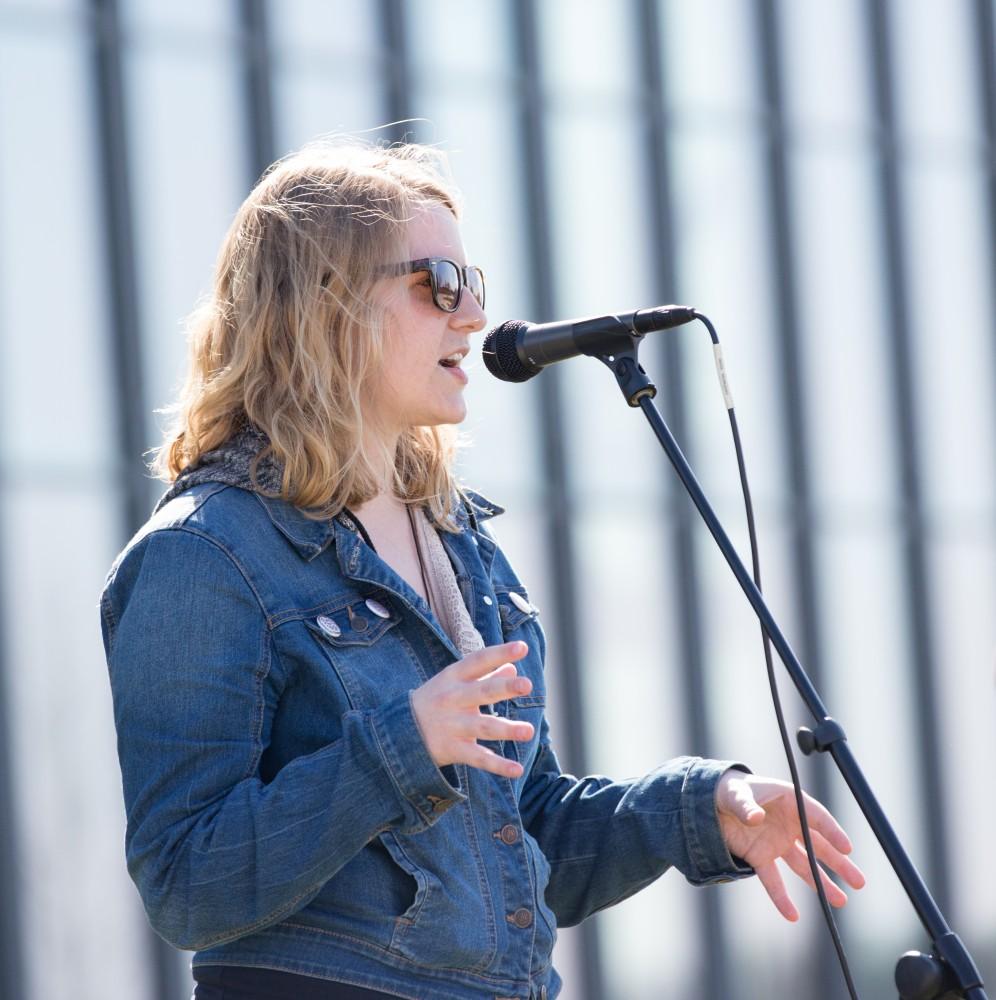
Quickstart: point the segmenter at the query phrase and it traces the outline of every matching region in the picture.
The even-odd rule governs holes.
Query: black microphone
[[[534,324],[517,320],[508,321],[488,332],[483,345],[483,359],[488,370],[498,379],[510,382],[523,382],[535,376],[547,365],[581,355],[611,354],[629,345],[633,336],[671,328],[688,323],[696,317],[695,308],[687,306],[670,305],[642,309],[634,312],[543,324]]]

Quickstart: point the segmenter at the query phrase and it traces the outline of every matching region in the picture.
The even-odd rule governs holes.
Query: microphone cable
[[[818,864],[812,844],[796,762],[786,727],[774,670],[769,636],[762,623],[761,630],[767,674],[778,726],[792,781],[806,853],[823,913],[850,996],[854,1000],[858,998],[840,936],[822,884],[823,871]],[[752,560],[752,572],[755,585],[761,593],[761,575],[753,507],[744,460],[743,451],[730,388],[718,335],[710,319],[697,310],[693,310],[693,317],[703,323],[711,338],[718,377],[729,417],[737,460],[746,513]]]

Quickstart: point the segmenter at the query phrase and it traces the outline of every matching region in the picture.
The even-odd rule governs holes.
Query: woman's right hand
[[[529,740],[533,734],[533,726],[527,722],[518,722],[481,712],[479,707],[529,693],[532,687],[530,679],[518,675],[514,662],[527,655],[528,647],[524,642],[517,641],[483,648],[446,667],[412,692],[412,704],[417,723],[431,757],[438,766],[461,762],[509,778],[519,777],[523,771],[521,764],[497,754],[476,741]]]

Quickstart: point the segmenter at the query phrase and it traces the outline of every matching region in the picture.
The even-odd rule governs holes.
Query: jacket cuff
[[[370,713],[371,724],[384,766],[403,802],[404,814],[402,833],[420,832],[433,824],[452,806],[467,800],[468,796],[461,790],[457,768],[447,765],[445,775],[431,758],[418,726],[411,703],[411,691],[394,699]]]
[[[728,882],[753,875],[754,869],[738,858],[731,855],[722,837],[715,802],[716,786],[724,773],[732,768],[752,773],[747,766],[739,762],[699,759],[686,772],[682,793],[682,822],[692,868],[685,876],[692,885],[704,885]]]

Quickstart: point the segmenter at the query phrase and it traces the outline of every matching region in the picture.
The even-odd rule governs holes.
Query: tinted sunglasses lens
[[[485,289],[483,272],[477,266],[471,266],[467,268],[467,286],[469,290],[483,310],[485,301]]]
[[[434,264],[435,284],[435,301],[438,307],[444,311],[451,312],[456,310],[459,300],[461,281],[460,273],[454,265],[447,261],[441,261]]]

